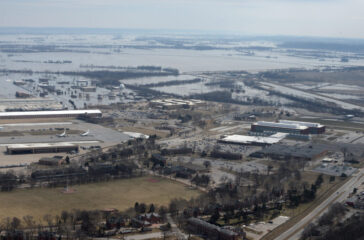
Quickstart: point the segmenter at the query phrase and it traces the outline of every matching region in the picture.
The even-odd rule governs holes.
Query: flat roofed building
[[[56,166],[61,165],[61,164],[63,161],[63,157],[44,157],[40,159],[39,158],[38,164],[43,165],[52,166]]]
[[[256,145],[263,146],[270,145],[278,143],[288,135],[287,133],[277,133],[273,135],[268,137],[260,136],[256,136],[236,135],[230,135],[225,137],[220,140],[218,142],[235,144],[248,145]]]
[[[6,147],[8,155],[9,154],[31,154],[42,153],[63,152],[79,151],[79,146],[75,144],[69,143],[30,143],[28,144],[13,144],[9,145]]]
[[[0,112],[0,119],[15,119],[34,118],[74,118],[82,116],[97,117],[101,117],[103,113],[99,110],[63,110],[61,111],[32,111],[10,112]]]
[[[252,124],[251,127],[251,131],[256,132],[280,132],[298,134],[309,134],[309,128],[306,126],[304,126],[297,124],[282,123],[272,122],[259,121],[257,122]]]
[[[96,92],[96,87],[90,86],[84,86],[86,87],[81,87],[81,90],[84,92]]]
[[[325,132],[326,128],[326,126],[319,123],[307,122],[296,121],[288,120],[279,120],[279,123],[288,124],[297,124],[301,126],[305,126],[308,127],[308,130],[310,134],[321,134]]]
[[[189,107],[199,105],[203,103],[202,101],[194,99],[187,100],[181,99],[176,99],[170,98],[172,99],[162,99],[152,100],[151,103],[152,106],[159,106],[168,109],[174,108],[178,108]]]

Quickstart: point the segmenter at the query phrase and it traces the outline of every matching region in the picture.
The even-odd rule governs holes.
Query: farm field
[[[74,193],[62,193],[63,188],[55,188],[51,189],[47,188],[19,189],[9,193],[3,192],[0,193],[0,220],[10,216],[20,218],[27,215],[33,216],[37,220],[41,220],[45,214],[55,215],[60,214],[62,210],[83,209],[88,210],[97,209],[101,210],[109,208],[115,208],[119,210],[125,210],[134,206],[135,202],[153,203],[157,205],[167,205],[172,198],[180,198],[188,199],[199,196],[199,191],[189,189],[183,184],[168,180],[156,177],[147,176],[138,178],[118,180],[109,182],[95,183],[83,185],[79,185],[72,187]]]

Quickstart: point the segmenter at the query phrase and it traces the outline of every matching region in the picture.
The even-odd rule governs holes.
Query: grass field
[[[185,185],[165,179],[154,177],[143,177],[138,178],[119,180],[115,181],[82,185],[72,187],[76,192],[68,194],[60,192],[64,189],[58,188],[53,189],[43,188],[38,188],[25,190],[21,189],[8,193],[0,193],[0,219],[7,217],[21,217],[27,215],[33,216],[37,219],[41,219],[45,214],[49,214],[53,215],[60,214],[62,210],[83,209],[91,210],[92,209],[98,209],[115,208],[119,210],[124,210],[130,207],[133,207],[135,202],[153,203],[157,205],[167,205],[172,198],[180,198],[188,199],[200,195],[198,191],[188,189]]]

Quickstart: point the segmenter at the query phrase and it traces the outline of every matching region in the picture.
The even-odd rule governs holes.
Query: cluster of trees
[[[107,66],[95,65],[92,64],[88,65],[82,65],[81,63],[80,68],[91,68],[106,69],[110,69],[127,70],[131,71],[133,70],[154,71],[160,72],[163,71],[172,73],[176,75],[180,74],[179,73],[178,69],[170,68],[163,68],[160,66],[139,66],[135,67],[127,66],[115,66],[111,65]]]
[[[191,154],[193,152],[192,149],[193,148],[184,147],[180,147],[182,148],[166,149],[162,149],[161,152],[162,155],[172,155],[187,154]]]
[[[199,175],[198,174],[194,176],[191,180],[191,182],[199,186],[208,186],[208,183],[209,185],[211,178],[210,180],[210,176],[205,174]]]
[[[129,89],[136,91],[140,94],[139,95],[146,97],[156,97],[167,96],[177,98],[181,96],[175,95],[177,94],[167,93],[159,91],[146,87],[134,85],[129,84],[125,84],[125,86]]]
[[[227,152],[220,151],[216,150],[214,150],[210,153],[210,157],[215,158],[220,158],[230,160],[241,160],[242,158],[242,154]]]
[[[308,225],[305,228],[301,236],[301,240],[308,240],[313,239],[322,240],[326,239],[335,240],[353,240],[358,239],[364,235],[364,231],[362,227],[364,223],[364,214],[360,214],[357,216],[354,215],[353,217],[348,219],[346,222],[342,222],[342,218],[346,215],[347,210],[342,203],[335,203],[330,206],[329,210],[318,219],[317,223],[312,223]]]
[[[6,239],[31,239],[56,239],[56,235],[60,239],[81,239],[90,236],[100,237],[104,235],[105,227],[101,222],[105,221],[110,213],[103,212],[98,210],[90,211],[82,210],[63,211],[60,215],[53,216],[48,214],[43,217],[42,221],[38,221],[32,216],[27,215],[20,219],[15,217],[13,218],[5,218],[0,226],[1,230],[5,231]]]
[[[134,209],[136,214],[153,213],[157,210],[154,204],[152,203],[149,205],[148,205],[144,203],[142,203],[136,202],[134,205]]]
[[[323,182],[323,176],[319,175],[316,180],[314,184],[309,185],[305,183],[299,184],[299,188],[296,187],[297,185],[294,187],[291,186],[287,194],[288,194],[288,198],[292,207],[296,207],[297,206],[301,203],[309,202],[315,199],[317,190],[321,185]]]
[[[182,226],[189,217],[201,215],[205,216],[209,215],[210,222],[215,224],[228,223],[232,220],[239,223],[248,224],[253,221],[258,221],[267,218],[273,218],[277,217],[284,206],[289,207],[295,207],[299,204],[306,201],[311,201],[315,196],[316,189],[323,183],[323,178],[321,175],[317,177],[316,181],[311,185],[306,182],[301,182],[301,175],[299,170],[302,166],[295,161],[287,161],[279,166],[278,170],[272,173],[264,174],[245,172],[238,173],[235,181],[228,179],[221,179],[221,183],[215,188],[209,190],[208,194],[189,200],[175,199],[171,201],[169,210],[176,215]],[[191,180],[191,182],[202,186],[209,181],[209,177],[202,175],[195,175]],[[299,201],[295,198],[293,196],[297,197]]]
[[[11,191],[15,188],[21,183],[24,182],[24,178],[22,177],[18,178],[13,172],[9,171],[5,173],[0,173],[0,187],[1,191]]]
[[[194,94],[190,96],[191,98],[204,100],[207,101],[221,102],[228,103],[232,103],[237,104],[241,103],[239,101],[232,98],[232,93],[229,91],[214,91],[212,92],[200,94]]]
[[[116,227],[121,227],[121,225],[127,225],[131,218],[135,217],[140,214],[157,212],[164,219],[166,215],[170,210],[175,211],[176,207],[172,204],[171,207],[159,207],[152,203],[149,204],[135,202],[134,206],[122,212],[116,210],[112,211],[90,210],[82,210],[76,209],[69,211],[63,211],[58,215],[45,214],[42,220],[37,220],[32,216],[29,215],[25,216],[21,219],[16,217],[3,219],[0,225],[0,231],[6,231],[1,234],[6,234],[6,239],[24,239],[22,238],[31,239],[84,239],[87,237],[101,237],[108,236],[108,230],[115,227],[111,220],[118,219]],[[40,238],[40,236],[48,236],[48,238]]]
[[[50,187],[54,187],[63,186],[66,184],[83,184],[92,182],[105,181],[112,179],[129,178],[129,177],[140,176],[141,173],[135,170],[139,169],[137,165],[130,161],[119,161],[114,163],[100,164],[102,163],[93,164],[88,166],[88,169],[75,166],[63,167],[53,169],[45,170],[38,170],[31,173],[31,177],[29,181],[33,186],[39,183],[46,183]]]
[[[161,82],[147,84],[141,85],[138,86],[140,87],[144,87],[148,88],[157,87],[169,86],[182,85],[189,84],[198,83],[202,81],[202,79],[198,78],[194,78],[196,79],[186,80],[177,80]]]
[[[141,139],[131,140],[124,144],[120,144],[105,151],[100,149],[94,150],[82,156],[79,162],[72,161],[72,163],[68,157],[68,165],[64,166],[40,170],[35,170],[31,173],[30,178],[18,177],[10,172],[4,174],[0,174],[0,182],[3,191],[10,191],[19,184],[27,181],[33,186],[39,183],[45,183],[51,187],[63,186],[67,183],[72,184],[80,184],[98,181],[106,181],[111,179],[128,178],[141,175],[143,171],[139,171],[139,167],[135,162],[135,160],[139,160],[148,159],[149,153],[159,147],[155,143],[155,135],[147,139]]]
[[[96,71],[74,72],[62,72],[62,74],[67,75],[82,76],[88,78],[95,79],[99,79],[99,85],[102,86],[110,85],[113,86],[119,86],[120,84],[119,80],[128,79],[147,77],[168,76],[173,75],[177,75],[179,74],[178,70],[164,69],[161,71],[159,71],[144,69],[149,67],[144,67],[143,71],[138,71],[142,69],[135,70],[117,71],[100,70]]]
[[[180,114],[178,117],[178,118],[182,123],[186,123],[192,120],[192,116],[189,114]]]

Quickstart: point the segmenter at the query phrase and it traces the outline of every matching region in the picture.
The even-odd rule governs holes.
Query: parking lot
[[[329,164],[322,164],[313,169],[314,172],[317,172],[333,176],[342,176],[343,174],[347,176],[350,176],[357,171],[357,169],[353,167],[345,165]]]

